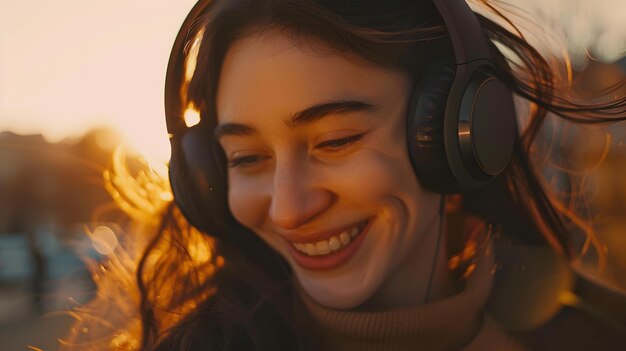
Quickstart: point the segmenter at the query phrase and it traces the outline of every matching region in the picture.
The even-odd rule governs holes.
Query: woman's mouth
[[[302,243],[290,242],[290,250],[295,261],[304,268],[315,270],[321,270],[334,268],[339,266],[348,261],[357,250],[362,242],[364,237],[370,226],[371,220],[368,219],[359,223],[348,229],[336,235],[314,242]]]
[[[302,253],[311,256],[316,256],[327,255],[333,252],[338,251],[348,246],[351,242],[362,230],[367,225],[367,221],[363,221],[350,229],[344,231],[339,234],[326,239],[321,240],[314,243],[292,243],[293,247]]]

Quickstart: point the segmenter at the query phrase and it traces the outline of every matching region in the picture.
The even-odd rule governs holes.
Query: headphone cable
[[[438,234],[432,266],[428,283],[427,292],[425,300],[426,304],[430,299],[431,290],[435,272],[436,268],[437,259],[439,254],[439,250],[442,239],[443,233],[443,217],[445,213],[445,200],[444,202],[445,195],[442,195],[441,197],[439,209],[439,225]]]

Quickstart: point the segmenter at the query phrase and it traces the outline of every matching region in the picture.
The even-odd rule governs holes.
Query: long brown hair
[[[200,233],[186,222],[174,204],[170,203],[164,209],[155,235],[142,254],[136,270],[141,320],[141,349],[149,350],[259,349],[299,349],[300,332],[290,310],[291,272],[282,259],[250,233],[214,238],[213,233]],[[352,55],[382,66],[402,70],[419,79],[424,70],[437,60],[451,59],[452,55],[446,30],[432,3],[426,1],[370,2],[345,2],[294,0],[223,0],[213,2],[188,35],[190,48],[195,38],[201,37],[194,74],[184,94],[188,103],[208,111],[208,115],[215,118],[214,103],[221,62],[230,45],[237,39],[258,31],[271,30],[287,35],[297,43],[321,42],[328,50],[345,55]],[[503,175],[487,188],[464,195],[464,208],[499,226],[512,238],[528,243],[547,243],[570,260],[578,254],[571,242],[570,222],[581,223],[573,209],[561,205],[557,196],[548,192],[535,157],[542,147],[538,137],[550,114],[574,123],[592,124],[616,122],[626,120],[626,96],[605,102],[588,103],[572,93],[567,80],[562,78],[547,59],[525,40],[523,35],[502,13],[485,1],[480,1],[492,15],[478,17],[486,35],[491,41],[489,46],[499,78],[516,94],[530,103],[528,121],[516,142],[513,159]],[[198,244],[212,252],[201,261],[197,257]],[[506,57],[497,47],[508,48]],[[514,30],[504,29],[502,22]]]

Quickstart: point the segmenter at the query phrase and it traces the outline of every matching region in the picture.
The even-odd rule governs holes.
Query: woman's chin
[[[301,287],[314,301],[323,306],[328,308],[345,310],[355,308],[366,302],[373,294],[375,289],[370,288],[363,280],[351,282],[348,282],[343,279],[312,279],[308,277],[304,278],[298,276],[298,280]]]

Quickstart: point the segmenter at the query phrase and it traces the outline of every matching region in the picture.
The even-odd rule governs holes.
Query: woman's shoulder
[[[616,325],[612,318],[575,306],[564,305],[554,317],[534,330],[523,332],[518,334],[519,339],[532,350],[582,350],[621,350],[626,348],[626,325]]]
[[[504,351],[522,351],[527,349],[522,342],[502,328],[502,326],[490,316],[486,315],[484,319],[483,325],[480,331],[472,341],[472,342],[463,349],[463,351],[499,350]]]
[[[562,258],[547,246],[516,246],[503,243],[496,243],[495,248],[497,266],[494,279],[494,287],[487,306],[487,311],[501,328],[517,339],[530,350],[613,350],[626,348],[626,295],[613,292],[575,272],[567,261]]]

